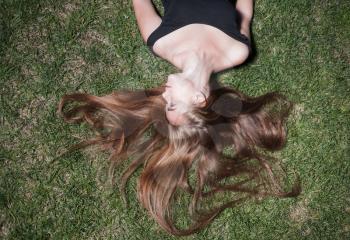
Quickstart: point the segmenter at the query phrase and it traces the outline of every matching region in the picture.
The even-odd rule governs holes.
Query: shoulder
[[[245,61],[248,57],[250,53],[250,50],[248,46],[242,43],[238,43],[240,44],[235,44],[228,50],[227,55],[228,61],[232,68],[233,67],[239,65],[245,62]]]

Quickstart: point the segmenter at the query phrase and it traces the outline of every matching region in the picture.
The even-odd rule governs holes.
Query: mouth
[[[172,87],[170,86],[169,86],[167,82],[163,82],[165,83],[161,84],[161,87]]]

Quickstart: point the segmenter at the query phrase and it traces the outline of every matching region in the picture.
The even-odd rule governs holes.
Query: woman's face
[[[165,112],[166,110],[166,116],[169,122],[173,125],[181,125],[187,122],[184,114],[190,110],[193,105],[193,96],[196,91],[191,81],[183,77],[182,73],[178,73],[174,74],[168,75],[168,79],[165,85],[165,90],[162,96],[167,101]]]

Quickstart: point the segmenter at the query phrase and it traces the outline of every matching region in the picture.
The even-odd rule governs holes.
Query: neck
[[[209,78],[213,71],[213,59],[204,52],[202,51],[188,51],[182,53],[182,59],[181,63],[182,74],[193,83],[193,85],[198,91],[202,91],[207,98],[209,95]]]

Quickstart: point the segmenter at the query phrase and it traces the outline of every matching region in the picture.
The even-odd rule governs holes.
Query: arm
[[[145,43],[146,42],[150,34],[160,25],[162,20],[156,11],[151,0],[133,0],[133,6],[138,26],[142,36],[142,37]]]
[[[250,40],[250,27],[251,21],[253,14],[253,0],[237,0],[236,5],[236,9],[239,14],[240,14],[241,18],[241,33],[248,37]]]

